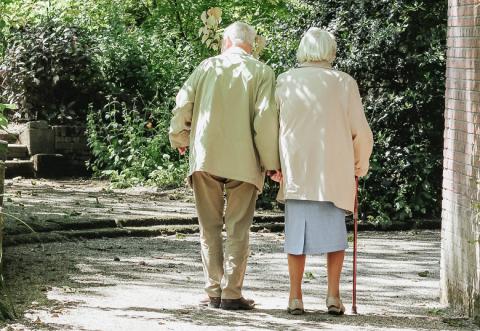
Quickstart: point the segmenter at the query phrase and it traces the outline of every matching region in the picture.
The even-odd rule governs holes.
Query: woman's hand
[[[281,182],[283,179],[283,175],[280,169],[275,171],[267,171],[267,176],[269,176],[273,181],[277,182]]]
[[[178,151],[180,155],[185,155],[186,151],[187,151],[187,147],[182,147],[178,148]]]

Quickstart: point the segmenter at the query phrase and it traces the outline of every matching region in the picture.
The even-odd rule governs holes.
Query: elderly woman
[[[288,312],[292,314],[304,314],[301,285],[307,254],[320,254],[327,253],[328,289],[326,303],[329,314],[342,315],[345,309],[340,298],[339,285],[345,251],[348,246],[345,219],[345,213],[353,213],[355,194],[355,176],[365,176],[368,170],[373,141],[372,134],[366,119],[356,81],[346,73],[333,69],[331,65],[336,55],[336,42],[332,33],[316,28],[311,28],[305,34],[300,43],[297,55],[300,66],[278,76],[276,97],[280,111],[280,153],[283,178],[277,174],[271,177],[281,181],[281,189],[278,200],[285,200],[285,251],[288,255],[288,263],[290,279],[290,292]]]

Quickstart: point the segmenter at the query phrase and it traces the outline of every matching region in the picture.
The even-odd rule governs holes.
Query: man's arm
[[[266,170],[276,170],[280,168],[278,137],[279,126],[278,111],[276,106],[274,94],[275,84],[275,76],[273,70],[267,67],[263,76],[260,81],[255,103],[254,128],[254,139],[257,150],[259,154],[262,167]]]
[[[186,148],[190,143],[190,134],[193,109],[198,78],[198,67],[186,81],[176,96],[176,105],[172,112],[174,113],[170,123],[169,137],[172,148],[179,149],[180,153],[184,155]]]

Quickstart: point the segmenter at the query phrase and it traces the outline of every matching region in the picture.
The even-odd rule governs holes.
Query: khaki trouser
[[[242,288],[249,251],[249,234],[255,208],[255,204],[257,197],[257,188],[252,184],[218,177],[205,172],[194,172],[191,179],[195,197],[200,229],[201,251],[206,284],[204,289],[210,297],[220,297],[224,299],[238,299],[242,297]],[[223,240],[222,231],[224,220],[227,236],[225,243],[225,254],[223,248]],[[226,208],[224,217],[224,207],[225,203],[224,192],[226,193]]]

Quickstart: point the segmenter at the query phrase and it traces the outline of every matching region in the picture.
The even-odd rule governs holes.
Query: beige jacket
[[[366,119],[356,81],[348,74],[335,70],[326,62],[318,63],[306,63],[279,76],[277,82],[276,98],[280,111],[280,155],[284,181],[279,194],[278,200],[291,199],[322,201],[331,201],[338,207],[353,213],[355,192],[355,176],[363,176],[367,173],[373,144],[373,136]]]
[[[275,76],[273,70],[244,51],[234,46],[222,54],[205,60],[196,68],[180,90],[177,96],[169,133],[170,141],[173,148],[190,146],[190,163],[189,176],[197,171],[204,171],[216,176],[246,182],[253,184],[261,191],[264,183],[265,170],[280,169],[278,146],[278,113],[274,98]]]

